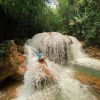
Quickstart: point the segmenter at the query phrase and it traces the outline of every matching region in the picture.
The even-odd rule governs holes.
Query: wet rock
[[[7,41],[2,43],[1,45],[0,43],[0,81],[1,81],[7,78],[7,77],[12,75],[17,71],[19,64],[18,54],[17,47],[13,40],[9,41]]]
[[[12,79],[17,80],[23,80],[25,71],[26,71],[25,59],[26,59],[24,55],[24,54],[19,53],[18,57],[19,59],[19,64],[18,69],[15,73],[15,74],[11,76]]]

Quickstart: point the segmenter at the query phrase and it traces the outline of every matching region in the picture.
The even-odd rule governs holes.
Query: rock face
[[[4,80],[5,79],[9,76],[12,75],[17,71],[19,64],[18,54],[17,47],[13,40],[5,42],[1,44],[0,45],[0,81]]]
[[[16,74],[14,74],[10,77],[15,80],[23,80],[25,71],[26,71],[25,60],[26,59],[24,55],[25,54],[19,53],[18,56],[19,60],[19,64],[18,69],[15,73]]]

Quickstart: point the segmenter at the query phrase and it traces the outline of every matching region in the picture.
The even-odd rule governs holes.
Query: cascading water
[[[19,100],[97,100],[87,88],[87,86],[81,84],[78,80],[74,79],[74,70],[70,67],[69,66],[67,62],[73,58],[74,59],[75,59],[74,52],[72,48],[70,44],[73,42],[74,45],[74,42],[72,38],[72,37],[68,37],[64,36],[59,33],[55,32],[48,33],[44,32],[46,33],[41,33],[36,35],[31,39],[28,40],[25,45],[25,48],[27,48],[27,70],[24,77],[24,85],[23,85],[21,90],[16,99]],[[47,66],[46,67],[51,71],[53,76],[54,76],[54,79],[49,79],[43,71],[44,70],[40,67],[41,65],[40,63],[39,65],[38,59],[36,55],[33,50],[33,49],[37,49],[36,50],[40,49],[46,54],[49,59],[46,59]],[[69,53],[73,52],[72,54]],[[44,64],[43,66],[45,66]],[[72,39],[72,42],[71,40]]]
[[[72,58],[74,62],[73,63],[77,65],[88,67],[98,70],[100,70],[100,61],[96,59],[91,58],[83,51],[81,43],[74,37],[69,36],[70,40],[71,39],[73,43],[74,44],[70,45],[70,53],[72,56]]]
[[[71,43],[70,39],[65,37],[65,36],[61,34],[56,32],[52,32],[48,33],[44,32],[45,33],[40,33],[36,35],[31,39],[30,39],[25,43],[28,45],[30,45],[38,50],[39,49],[41,49],[42,50],[45,55],[46,53],[46,55],[50,60],[55,62],[58,63],[63,64],[67,64],[68,60],[67,62],[68,59],[67,52],[68,54],[67,49],[69,45],[67,45]]]

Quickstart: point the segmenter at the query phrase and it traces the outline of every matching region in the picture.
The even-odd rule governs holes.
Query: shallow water
[[[18,95],[16,100],[79,100],[97,100],[95,96],[88,90],[88,86],[82,84],[77,80],[73,77],[75,73],[71,66],[68,68],[66,64],[66,67],[65,67],[59,64],[55,64],[55,62],[52,62],[48,60],[46,60],[47,65],[46,67],[50,69],[56,80],[56,83],[58,84],[51,84],[48,88],[47,84],[42,91],[40,88],[42,87],[41,84],[38,84],[41,79],[41,77],[45,79],[45,74],[42,70],[38,65],[39,65],[39,63],[35,56],[33,56],[33,51],[32,47],[27,45],[27,47],[26,45],[28,51],[27,56],[27,70],[24,76],[24,84],[19,94]],[[35,80],[35,82],[32,81]],[[37,89],[34,88],[37,87]],[[59,95],[59,99],[58,97]]]
[[[81,45],[78,40],[74,37],[69,36],[65,36],[59,33],[55,32],[48,33],[44,32],[45,33],[40,33],[36,35],[31,39],[26,42],[25,47],[27,50],[27,70],[24,77],[24,84],[20,92],[17,97],[17,100],[79,100],[97,100],[93,94],[88,90],[88,86],[82,84],[77,80],[74,78],[75,70],[73,70],[72,71],[71,66],[74,66],[74,64],[83,65],[85,64],[89,68],[91,64],[92,69],[95,64],[95,68],[98,68],[99,61],[97,61],[93,59],[94,62],[92,63],[90,58],[81,50]],[[45,74],[42,70],[42,69],[37,67],[39,66],[38,60],[34,59],[37,57],[33,49],[37,50],[38,52],[39,48],[43,53],[47,55],[48,60],[46,60],[47,65],[46,67],[50,69],[56,80],[57,84],[53,84],[49,86],[48,88],[46,84],[43,90],[40,89],[41,88],[41,84],[38,84],[42,77],[45,81]],[[40,90],[39,91],[35,89],[36,87],[39,88]],[[59,94],[59,98],[57,97]],[[73,44],[71,42],[72,40]],[[35,81],[35,82],[32,81],[36,80]],[[70,69],[67,68],[69,67]],[[88,62],[87,60],[88,58]],[[72,65],[69,65],[70,64]]]
[[[9,100],[13,99],[17,96],[17,92],[19,88],[20,88],[23,83],[24,82],[19,81],[7,80],[5,81],[1,84],[0,85],[0,100]],[[100,100],[100,91],[99,93],[100,90],[98,89],[94,90],[96,89],[92,88],[94,87],[90,85],[89,91],[91,91],[93,95],[95,95],[98,99],[96,100]],[[83,71],[81,74],[84,76],[84,75]],[[59,94],[58,97],[59,99]],[[99,79],[98,81],[100,81]],[[87,84],[87,83],[86,82],[86,84]],[[88,85],[89,85],[89,84],[88,83]]]

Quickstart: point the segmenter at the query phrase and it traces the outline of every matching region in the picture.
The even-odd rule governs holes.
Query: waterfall
[[[81,55],[81,51],[77,52],[77,49],[78,46],[80,48],[80,44],[78,44],[79,46],[75,42],[80,43],[77,40],[74,41],[75,38],[69,36],[65,36],[59,33],[55,32],[48,33],[44,32],[45,33],[40,33],[36,35],[31,39],[28,40],[25,45],[26,51],[27,62],[26,60],[27,71],[25,72],[24,79],[24,83],[16,99],[17,100],[97,100],[95,96],[88,90],[88,86],[82,84],[77,80],[74,77],[74,68],[73,70],[69,64],[68,65],[69,60],[72,60],[73,62],[78,59],[79,59],[79,55],[82,58],[87,57],[87,55]],[[47,55],[47,59],[45,60],[47,64],[46,68],[47,67],[49,69],[54,77],[54,79],[49,79],[43,71],[41,67],[39,66],[45,66],[45,65],[39,63],[38,60],[38,59],[34,51],[34,49],[36,50],[41,49],[43,53]],[[75,48],[75,44],[77,46]],[[76,52],[77,56],[75,54]]]
[[[66,64],[67,64],[68,61],[66,60],[68,60],[67,55],[68,52],[67,51],[68,45],[69,47],[68,43],[69,45],[71,41],[70,40],[70,39],[59,33],[55,32],[48,32],[50,33],[45,32],[44,33],[40,33],[36,35],[31,39],[29,39],[26,43],[27,45],[31,45],[32,47],[38,49],[36,50],[41,49],[44,54],[46,54],[46,55],[50,60],[55,62],[58,63],[63,64],[61,65]]]
[[[74,37],[69,36],[73,43],[74,44],[70,45],[70,53],[72,56],[73,62],[71,62],[77,65],[88,67],[98,70],[100,70],[100,61],[96,59],[92,58],[91,58],[86,54],[82,48],[82,46],[80,42]]]

